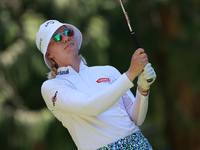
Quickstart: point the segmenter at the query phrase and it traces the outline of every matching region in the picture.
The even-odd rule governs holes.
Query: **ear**
[[[53,55],[52,55],[47,51],[45,55],[46,57],[50,59],[53,58]]]

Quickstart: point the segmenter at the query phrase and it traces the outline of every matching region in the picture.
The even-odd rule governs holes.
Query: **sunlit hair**
[[[81,55],[79,55],[79,57],[81,60],[81,62],[82,60],[84,64],[87,65],[86,59]]]
[[[51,60],[52,63],[51,70],[48,74],[47,78],[50,79],[52,79],[56,78],[56,72],[59,67],[56,62],[52,59]],[[81,60],[81,62],[82,60],[84,64],[87,65],[87,63],[85,59],[82,55],[79,55],[79,57]]]

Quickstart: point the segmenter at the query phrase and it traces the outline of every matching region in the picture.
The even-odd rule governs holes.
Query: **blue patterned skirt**
[[[98,149],[96,150],[153,150],[152,147],[148,141],[143,135],[141,132],[136,132],[122,139],[116,141],[112,143]]]

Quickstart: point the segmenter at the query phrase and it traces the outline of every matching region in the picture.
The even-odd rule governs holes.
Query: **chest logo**
[[[68,70],[56,72],[56,75],[64,75],[69,74],[69,69],[66,69]]]
[[[100,78],[95,82],[99,83],[104,82],[110,82],[110,79],[108,78]]]

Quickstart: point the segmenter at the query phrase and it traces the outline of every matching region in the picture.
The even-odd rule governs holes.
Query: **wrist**
[[[128,71],[126,72],[125,73],[131,82],[133,82],[136,77],[137,76],[130,74]]]
[[[138,85],[138,90],[143,96],[147,96],[149,92],[149,89],[145,89],[141,87]]]

